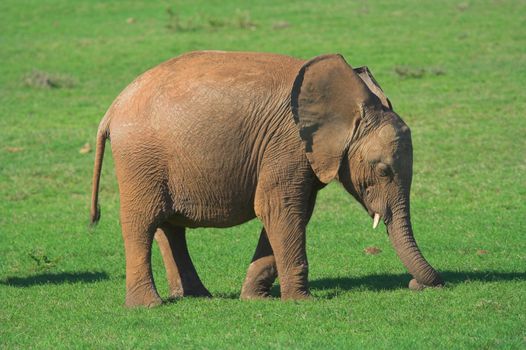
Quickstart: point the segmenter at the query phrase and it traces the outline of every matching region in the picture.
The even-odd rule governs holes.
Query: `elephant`
[[[158,242],[167,273],[171,296],[211,296],[200,280],[189,254],[185,236],[185,228],[208,227],[229,227],[243,223],[257,217],[263,225],[258,244],[241,290],[241,299],[268,297],[274,280],[279,277],[281,300],[310,298],[305,235],[315,204],[317,193],[333,180],[340,182],[345,190],[359,202],[373,220],[374,228],[382,219],[397,254],[413,278],[408,286],[413,289],[442,286],[444,282],[436,270],[425,260],[414,239],[410,216],[410,190],[412,179],[412,145],[410,129],[394,111],[391,104],[368,69],[364,67],[354,70],[340,54],[321,55],[307,61],[280,54],[244,52],[199,51],[184,54],[169,60],[143,73],[124,89],[111,105],[100,123],[97,134],[90,218],[92,225],[99,220],[98,190],[106,139],[110,140],[120,195],[120,220],[125,249],[126,269],[126,306],[154,306],[162,303],[152,278],[151,251],[154,238]]]

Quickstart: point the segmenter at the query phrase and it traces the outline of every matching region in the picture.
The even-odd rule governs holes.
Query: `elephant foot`
[[[185,297],[198,297],[211,298],[212,296],[210,292],[203,286],[202,285],[198,287],[189,288],[185,289],[181,288],[172,288],[169,296],[168,299],[171,300],[177,299]]]
[[[270,291],[277,276],[277,271],[275,266],[273,257],[267,257],[267,259],[264,258],[252,263],[249,267],[245,280],[243,284],[240,297],[242,300],[261,299],[269,298],[271,296]]]
[[[141,293],[136,292],[132,293],[128,292],[126,296],[125,306],[129,308],[140,307],[146,307],[150,308],[158,306],[162,304],[162,300],[157,294],[145,292]]]
[[[264,300],[272,298],[270,297],[272,296],[268,293],[256,294],[245,293],[240,295],[240,299],[243,300]]]
[[[183,294],[184,297],[196,297],[211,298],[212,296],[210,292],[205,288],[203,287],[204,288],[197,289],[185,290]]]
[[[283,279],[281,276],[280,278],[281,300],[306,300],[311,298],[311,297],[308,285],[308,265],[305,263],[292,267],[285,271]]]
[[[442,281],[441,281],[435,285],[430,286],[423,284],[419,283],[416,279],[412,279],[409,283],[408,287],[410,288],[408,289],[415,291],[419,291],[423,290],[427,288],[442,288],[444,284]]]
[[[245,300],[264,299],[272,297],[270,291],[274,280],[272,278],[272,282],[268,283],[268,280],[263,280],[259,279],[255,280],[251,280],[247,279],[243,285],[240,296],[240,299]]]
[[[299,291],[292,293],[285,293],[287,294],[282,293],[281,298],[281,300],[296,300],[294,301],[308,300],[312,299],[312,296],[311,296],[309,291],[308,290],[306,291]]]
[[[179,290],[170,293],[170,296],[168,296],[168,299],[173,300],[173,299],[177,299],[185,297],[202,298],[211,298],[212,296],[209,291],[205,288],[203,286],[203,289],[193,289],[182,291],[184,290]]]

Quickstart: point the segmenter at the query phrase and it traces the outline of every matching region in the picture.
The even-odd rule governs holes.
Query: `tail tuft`
[[[97,225],[99,221],[101,216],[101,212],[100,207],[98,204],[95,210],[96,211],[91,212],[90,217],[90,225],[89,223],[90,228],[94,228]]]

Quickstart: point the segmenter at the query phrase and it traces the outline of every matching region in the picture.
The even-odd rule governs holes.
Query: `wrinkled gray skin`
[[[110,137],[119,185],[122,229],[126,252],[126,306],[156,305],[162,302],[155,288],[151,271],[151,248],[154,235],[160,246],[172,296],[209,296],[192,263],[185,241],[185,227],[227,227],[245,222],[257,216],[264,226],[240,296],[245,299],[267,297],[273,282],[279,275],[282,299],[301,299],[309,296],[307,281],[308,267],[305,245],[305,229],[313,210],[317,192],[333,179],[340,181],[346,190],[360,202],[371,217],[378,216],[385,222],[392,243],[403,263],[414,277],[410,284],[413,289],[441,285],[441,278],[422,256],[414,240],[411,226],[409,198],[412,174],[412,147],[409,129],[396,113],[366,67],[354,70],[338,55],[325,55],[306,61],[280,55],[256,53],[195,52],[172,59],[144,73],[125,89],[110,107],[99,128],[95,166],[91,217],[93,223],[98,220],[98,188],[105,140]]]

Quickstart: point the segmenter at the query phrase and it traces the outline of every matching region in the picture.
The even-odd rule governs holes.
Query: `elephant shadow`
[[[109,275],[105,272],[95,271],[85,271],[83,272],[72,272],[50,273],[42,273],[25,277],[8,277],[4,280],[0,280],[0,285],[3,285],[15,287],[30,287],[36,285],[50,284],[55,285],[67,283],[93,283],[109,279]]]
[[[363,290],[370,291],[387,291],[407,288],[411,276],[407,274],[377,274],[368,276],[352,277],[331,277],[315,279],[308,282],[314,294],[321,291],[323,295],[316,297],[323,299],[331,299],[336,297],[343,291]],[[43,273],[25,277],[8,277],[4,280],[0,280],[0,285],[23,288],[38,285],[48,284],[55,285],[67,283],[94,283],[110,279],[108,273],[99,271],[85,271],[81,272]],[[521,281],[526,280],[526,272],[508,272],[486,271],[467,272],[449,271],[442,271],[440,272],[446,283],[446,287],[468,282],[472,281],[493,282],[519,280]],[[239,299],[239,293],[216,293],[216,297],[228,299]],[[271,293],[272,297],[279,297],[279,286],[275,284],[272,288]]]
[[[407,274],[378,274],[358,277],[349,277],[323,278],[311,280],[309,284],[312,291],[323,291],[327,295],[320,297],[330,299],[336,297],[341,291],[364,290],[384,291],[402,289],[406,289],[412,277]],[[526,279],[526,272],[508,272],[486,271],[467,272],[457,271],[440,271],[440,273],[446,283],[446,287],[456,286],[455,285],[472,281],[491,282],[518,280],[522,281]]]
[[[324,278],[314,279],[309,281],[309,285],[311,290],[317,299],[332,299],[338,297],[342,292],[359,290],[364,291],[388,291],[408,288],[408,284],[412,277],[408,274],[376,274],[367,276],[355,277],[346,277]],[[453,287],[458,284],[467,283],[471,281],[493,282],[519,280],[520,281],[526,280],[526,272],[507,272],[487,271],[467,272],[449,271],[440,271],[441,275],[446,282],[446,287]],[[214,297],[226,299],[239,299],[239,293],[220,293],[214,293]],[[276,282],[273,286],[270,293],[272,298],[279,298],[280,294],[279,290],[279,286]]]

